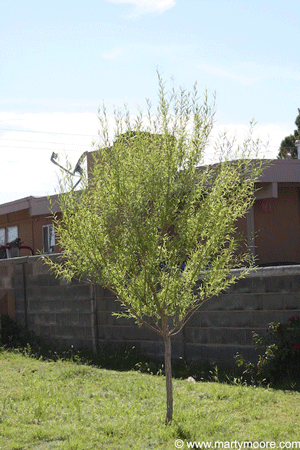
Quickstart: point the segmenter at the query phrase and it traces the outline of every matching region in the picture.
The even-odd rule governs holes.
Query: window
[[[5,232],[5,228],[0,228],[0,246],[1,246],[5,245],[6,241],[5,237],[6,233]]]
[[[54,253],[55,251],[55,234],[54,229],[52,225],[44,225],[43,228],[43,253]]]
[[[11,227],[1,228],[0,229],[0,245],[6,245],[6,244],[11,242],[18,238],[18,226],[9,226]]]
[[[18,226],[12,226],[4,228],[0,228],[0,246],[4,246],[8,244],[13,243],[18,237]],[[0,259],[5,258],[19,257],[19,249],[17,245],[13,245],[11,249],[3,249],[1,250]]]
[[[11,227],[7,227],[7,242],[11,242],[18,238],[18,228],[17,226],[13,226]]]
[[[5,228],[0,228],[0,247],[4,245],[5,245]],[[0,259],[4,259],[8,257],[7,256],[6,249],[0,249]]]

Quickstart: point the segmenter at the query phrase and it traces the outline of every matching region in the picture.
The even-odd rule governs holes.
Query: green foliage
[[[300,110],[298,107],[298,115],[295,121],[295,126],[296,124],[297,128],[295,131],[294,129],[294,134],[287,136],[282,140],[279,151],[278,156],[278,158],[283,159],[296,159],[298,158],[297,149],[295,144],[296,140],[300,140]]]
[[[248,374],[251,378],[251,382],[255,384],[269,384],[273,386],[292,387],[296,385],[300,386],[300,325],[299,316],[293,316],[288,319],[287,324],[277,323],[270,323],[265,337],[260,337],[257,333],[253,332],[253,340],[257,345],[256,349],[259,350],[258,361],[256,364],[246,361],[241,354],[237,354],[236,358],[237,366],[245,368],[244,374]]]
[[[127,112],[116,111],[114,119],[114,137],[110,143],[109,119],[104,107],[99,113],[100,117],[102,141],[96,151],[88,179],[84,180],[82,192],[73,192],[70,178],[65,178],[61,187],[60,204],[62,212],[62,220],[55,220],[55,232],[63,252],[63,260],[60,264],[48,260],[57,275],[68,278],[85,276],[90,280],[108,288],[113,292],[124,307],[120,315],[134,317],[139,324],[144,324],[162,336],[172,335],[178,332],[191,315],[205,300],[219,293],[238,279],[228,276],[231,268],[242,266],[241,277],[248,272],[252,262],[247,251],[242,251],[236,233],[236,221],[245,214],[253,202],[254,185],[262,171],[262,162],[247,159],[249,152],[259,150],[259,142],[254,142],[250,134],[239,154],[241,158],[231,162],[228,158],[234,147],[224,136],[220,147],[224,159],[217,165],[200,167],[213,124],[214,111],[206,96],[200,105],[196,86],[191,94],[180,88],[166,93],[164,84],[159,77],[159,107],[154,119],[149,105],[147,117],[140,114],[133,120]]]
[[[263,169],[262,161],[248,159],[260,149],[260,141],[253,141],[251,131],[243,146],[233,155],[233,143],[224,135],[219,143],[220,163],[209,166],[202,166],[214,119],[214,106],[210,105],[206,93],[201,104],[196,85],[191,93],[181,88],[168,91],[159,75],[159,103],[156,115],[152,114],[150,102],[146,116],[141,111],[134,120],[127,110],[114,112],[114,131],[112,139],[105,105],[99,112],[101,141],[98,146],[81,191],[74,191],[72,179],[68,175],[62,180],[59,200],[63,218],[55,221],[55,233],[63,253],[61,262],[46,259],[56,274],[70,280],[74,277],[83,277],[112,291],[124,308],[117,315],[134,318],[139,325],[144,324],[164,339],[167,395],[167,424],[172,420],[171,349],[170,337],[179,332],[190,317],[203,302],[222,291],[249,271],[253,263],[248,252],[241,246],[236,233],[236,223],[253,204],[255,185]],[[240,276],[229,276],[230,269],[242,266]],[[230,162],[230,157],[239,158]]]
[[[0,341],[2,345],[11,346],[18,345],[21,341],[22,343],[22,333],[21,329],[16,322],[16,321],[11,318],[8,315],[2,314],[0,316]]]

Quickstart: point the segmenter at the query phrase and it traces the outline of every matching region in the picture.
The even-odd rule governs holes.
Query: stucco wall
[[[254,207],[255,237],[256,253],[258,258],[257,262],[260,264],[269,264],[281,262],[287,262],[300,263],[300,220],[299,187],[288,183],[278,185],[278,197],[263,199],[256,201]]]
[[[52,224],[53,220],[52,216],[49,213],[41,215],[30,216],[29,208],[26,210],[22,210],[0,216],[0,228],[4,227],[18,226],[18,236],[21,240],[22,244],[28,246],[32,248],[35,255],[36,254],[43,251],[43,244],[42,231],[43,225]],[[20,256],[26,256],[30,254],[29,250],[25,249],[20,249]],[[57,213],[59,218],[62,213]],[[57,251],[59,248],[57,244],[56,244]]]

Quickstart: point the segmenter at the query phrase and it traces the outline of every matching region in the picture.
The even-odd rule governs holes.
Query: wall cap
[[[279,276],[296,275],[300,275],[300,265],[284,265],[280,266],[257,267],[251,270],[244,278],[255,278],[260,277]],[[13,258],[5,259],[0,259],[0,264],[7,265],[11,264],[13,265],[18,264],[22,264],[28,262],[42,262],[43,257],[49,257],[54,259],[62,257],[62,253],[53,253],[51,254],[41,255],[25,256]],[[234,276],[238,276],[241,272],[242,269],[233,269],[230,273]]]

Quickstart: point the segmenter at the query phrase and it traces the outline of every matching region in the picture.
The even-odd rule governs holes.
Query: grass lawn
[[[284,442],[300,441],[300,393],[295,392],[207,382],[191,383],[185,380],[174,379],[174,419],[172,425],[165,427],[165,380],[163,376],[156,376],[134,372],[118,372],[65,361],[47,362],[3,350],[0,354],[0,449],[32,449],[36,450],[61,449],[75,450],[130,449],[146,450],[151,449],[176,449],[174,440],[186,450],[190,441],[224,441],[225,449],[229,441],[267,441]]]

